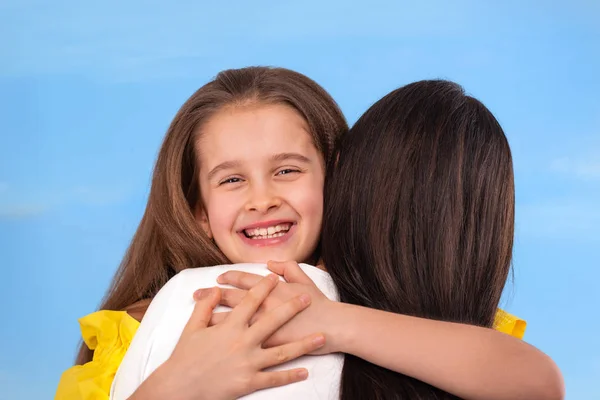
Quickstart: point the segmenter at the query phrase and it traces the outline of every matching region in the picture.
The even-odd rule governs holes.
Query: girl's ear
[[[202,206],[198,205],[197,207],[196,205],[194,212],[195,218],[210,239],[213,239],[212,231],[211,230],[210,225],[206,212]]]

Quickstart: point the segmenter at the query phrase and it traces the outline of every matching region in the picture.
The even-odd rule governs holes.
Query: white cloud
[[[41,191],[33,193],[26,193],[23,191],[17,191],[9,187],[0,183],[0,193],[4,194],[4,198],[0,198],[0,219],[16,219],[36,217],[50,210],[69,205],[81,205],[93,207],[101,207],[120,203],[128,199],[133,193],[134,186],[120,185],[114,185],[109,187],[99,186],[77,186],[69,189],[49,191]]]
[[[452,6],[438,7],[416,4],[411,7],[410,12],[389,12],[390,1],[377,0],[365,7],[345,7],[342,2],[314,1],[312,6],[302,3],[259,1],[241,2],[234,7],[204,2],[192,2],[174,7],[167,2],[141,7],[135,2],[110,2],[92,3],[86,2],[50,3],[26,1],[17,2],[2,9],[0,20],[7,37],[15,36],[15,40],[7,42],[1,47],[8,61],[0,65],[0,75],[17,76],[74,72],[114,79],[134,78],[141,74],[146,75],[180,74],[193,75],[197,68],[181,66],[195,59],[204,67],[237,52],[232,49],[263,48],[276,44],[288,47],[298,42],[344,38],[369,37],[397,38],[423,35],[447,37],[470,30],[469,17]],[[340,19],[340,5],[345,11]],[[418,22],[426,19],[428,24]]]
[[[600,241],[600,208],[594,199],[574,199],[536,204],[518,204],[516,210],[516,233],[517,237],[521,235],[545,238],[550,238],[572,239],[580,241]]]
[[[0,182],[0,219],[18,219],[36,216],[43,213],[46,208],[45,206],[36,202],[27,201],[24,199],[17,199],[14,190],[5,182]]]
[[[44,205],[38,204],[22,204],[16,205],[10,204],[4,205],[0,204],[0,219],[21,219],[35,217],[44,213],[48,209]]]
[[[556,159],[551,163],[551,169],[558,173],[570,175],[580,179],[589,180],[595,180],[600,179],[600,152],[593,157],[578,159],[568,157],[564,157]]]
[[[65,201],[78,203],[93,206],[101,206],[115,204],[119,203],[127,199],[132,194],[131,187],[128,188],[123,185],[115,186],[109,188],[105,187],[83,186],[79,186],[72,189],[67,195]]]

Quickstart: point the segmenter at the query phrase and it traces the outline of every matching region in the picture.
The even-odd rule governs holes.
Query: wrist
[[[327,313],[328,323],[325,333],[327,341],[327,347],[330,353],[338,352],[347,353],[351,353],[352,345],[354,341],[354,336],[357,330],[353,322],[357,320],[355,314],[357,307],[349,304],[331,301],[331,311]]]

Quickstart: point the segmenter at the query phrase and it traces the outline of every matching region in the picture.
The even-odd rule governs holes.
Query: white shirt
[[[146,378],[158,367],[170,357],[194,308],[193,294],[197,289],[217,286],[230,287],[216,283],[216,277],[229,270],[239,270],[265,276],[270,272],[264,264],[234,264],[183,270],[170,280],[157,294],[150,305],[117,372],[111,388],[110,399],[115,400],[124,400],[131,396]],[[302,367],[308,369],[309,375],[307,380],[289,385],[257,391],[242,398],[246,400],[275,399],[298,400],[302,399],[339,400],[339,389],[343,364],[343,355],[338,353],[319,356],[304,356],[270,369],[281,370]],[[303,264],[299,266],[328,298],[336,301],[340,300],[337,291],[329,274],[313,266]],[[230,311],[229,307],[219,306],[213,312]]]

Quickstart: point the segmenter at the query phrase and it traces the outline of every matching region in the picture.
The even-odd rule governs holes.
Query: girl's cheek
[[[322,218],[323,206],[323,192],[318,190],[314,190],[310,192],[307,191],[303,193],[303,198],[300,200],[302,204],[301,208],[305,211],[304,212],[316,217]]]

